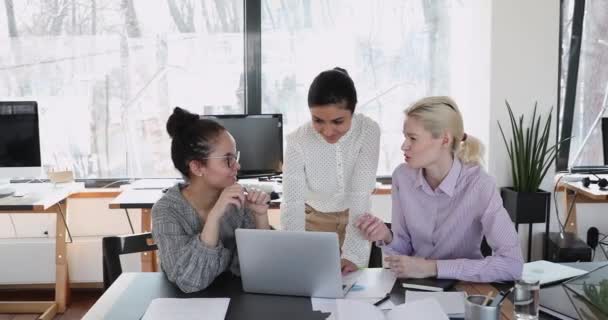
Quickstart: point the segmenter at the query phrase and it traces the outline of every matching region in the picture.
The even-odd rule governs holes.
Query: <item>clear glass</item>
[[[244,112],[244,31],[243,0],[172,0],[160,1],[138,0],[108,0],[76,1],[0,1],[0,100],[38,100],[43,164],[60,164],[73,171],[77,178],[128,177],[179,177],[170,157],[170,139],[165,126],[172,109],[177,106],[202,114],[231,114]],[[12,8],[7,8],[5,3],[13,3]]]
[[[522,320],[538,319],[539,312],[540,292],[540,280],[519,280],[515,282],[514,299],[513,303],[514,305],[514,313],[515,319]]]

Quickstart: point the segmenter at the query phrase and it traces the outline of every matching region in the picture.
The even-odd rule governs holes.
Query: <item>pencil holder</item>
[[[494,307],[490,306],[494,300],[490,298],[486,305],[482,305],[486,298],[486,296],[480,295],[471,295],[466,298],[465,303],[465,320],[500,320],[500,308],[502,304]]]

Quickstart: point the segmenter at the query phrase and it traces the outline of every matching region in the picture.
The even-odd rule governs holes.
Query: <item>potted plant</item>
[[[552,108],[544,122],[542,115],[537,114],[537,102],[535,104],[531,119],[528,123],[524,123],[524,115],[520,115],[517,120],[509,104],[507,100],[505,102],[509,113],[512,137],[508,140],[499,121],[498,125],[510,159],[513,186],[501,188],[501,194],[505,208],[509,213],[517,229],[519,223],[529,224],[529,233],[531,237],[532,223],[546,223],[548,234],[548,222],[550,210],[550,193],[539,188],[542,181],[556,157],[560,142],[554,144],[550,144],[550,131],[552,116]],[[528,248],[528,260],[530,260],[531,242],[529,239]]]

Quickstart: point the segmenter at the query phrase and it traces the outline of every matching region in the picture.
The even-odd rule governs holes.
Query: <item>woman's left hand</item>
[[[250,209],[256,216],[263,216],[267,214],[269,206],[270,196],[266,193],[258,189],[248,189],[246,196],[246,207]]]
[[[347,259],[342,258],[341,261],[341,271],[343,275],[345,275],[358,270],[358,267],[354,263]]]
[[[387,256],[384,260],[393,273],[399,278],[424,278],[437,276],[437,265],[435,260],[428,260],[420,257],[400,256]]]

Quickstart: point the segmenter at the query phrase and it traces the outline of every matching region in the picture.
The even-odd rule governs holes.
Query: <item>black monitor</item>
[[[33,101],[0,101],[0,179],[7,179],[21,177],[39,177],[41,170],[41,159],[38,108],[37,103]]]
[[[240,153],[240,164],[241,168],[238,174],[239,178],[259,177],[277,175],[282,173],[283,155],[283,127],[282,114],[241,115],[205,115],[204,118],[212,118],[224,126],[232,135],[236,139],[237,149]]]

